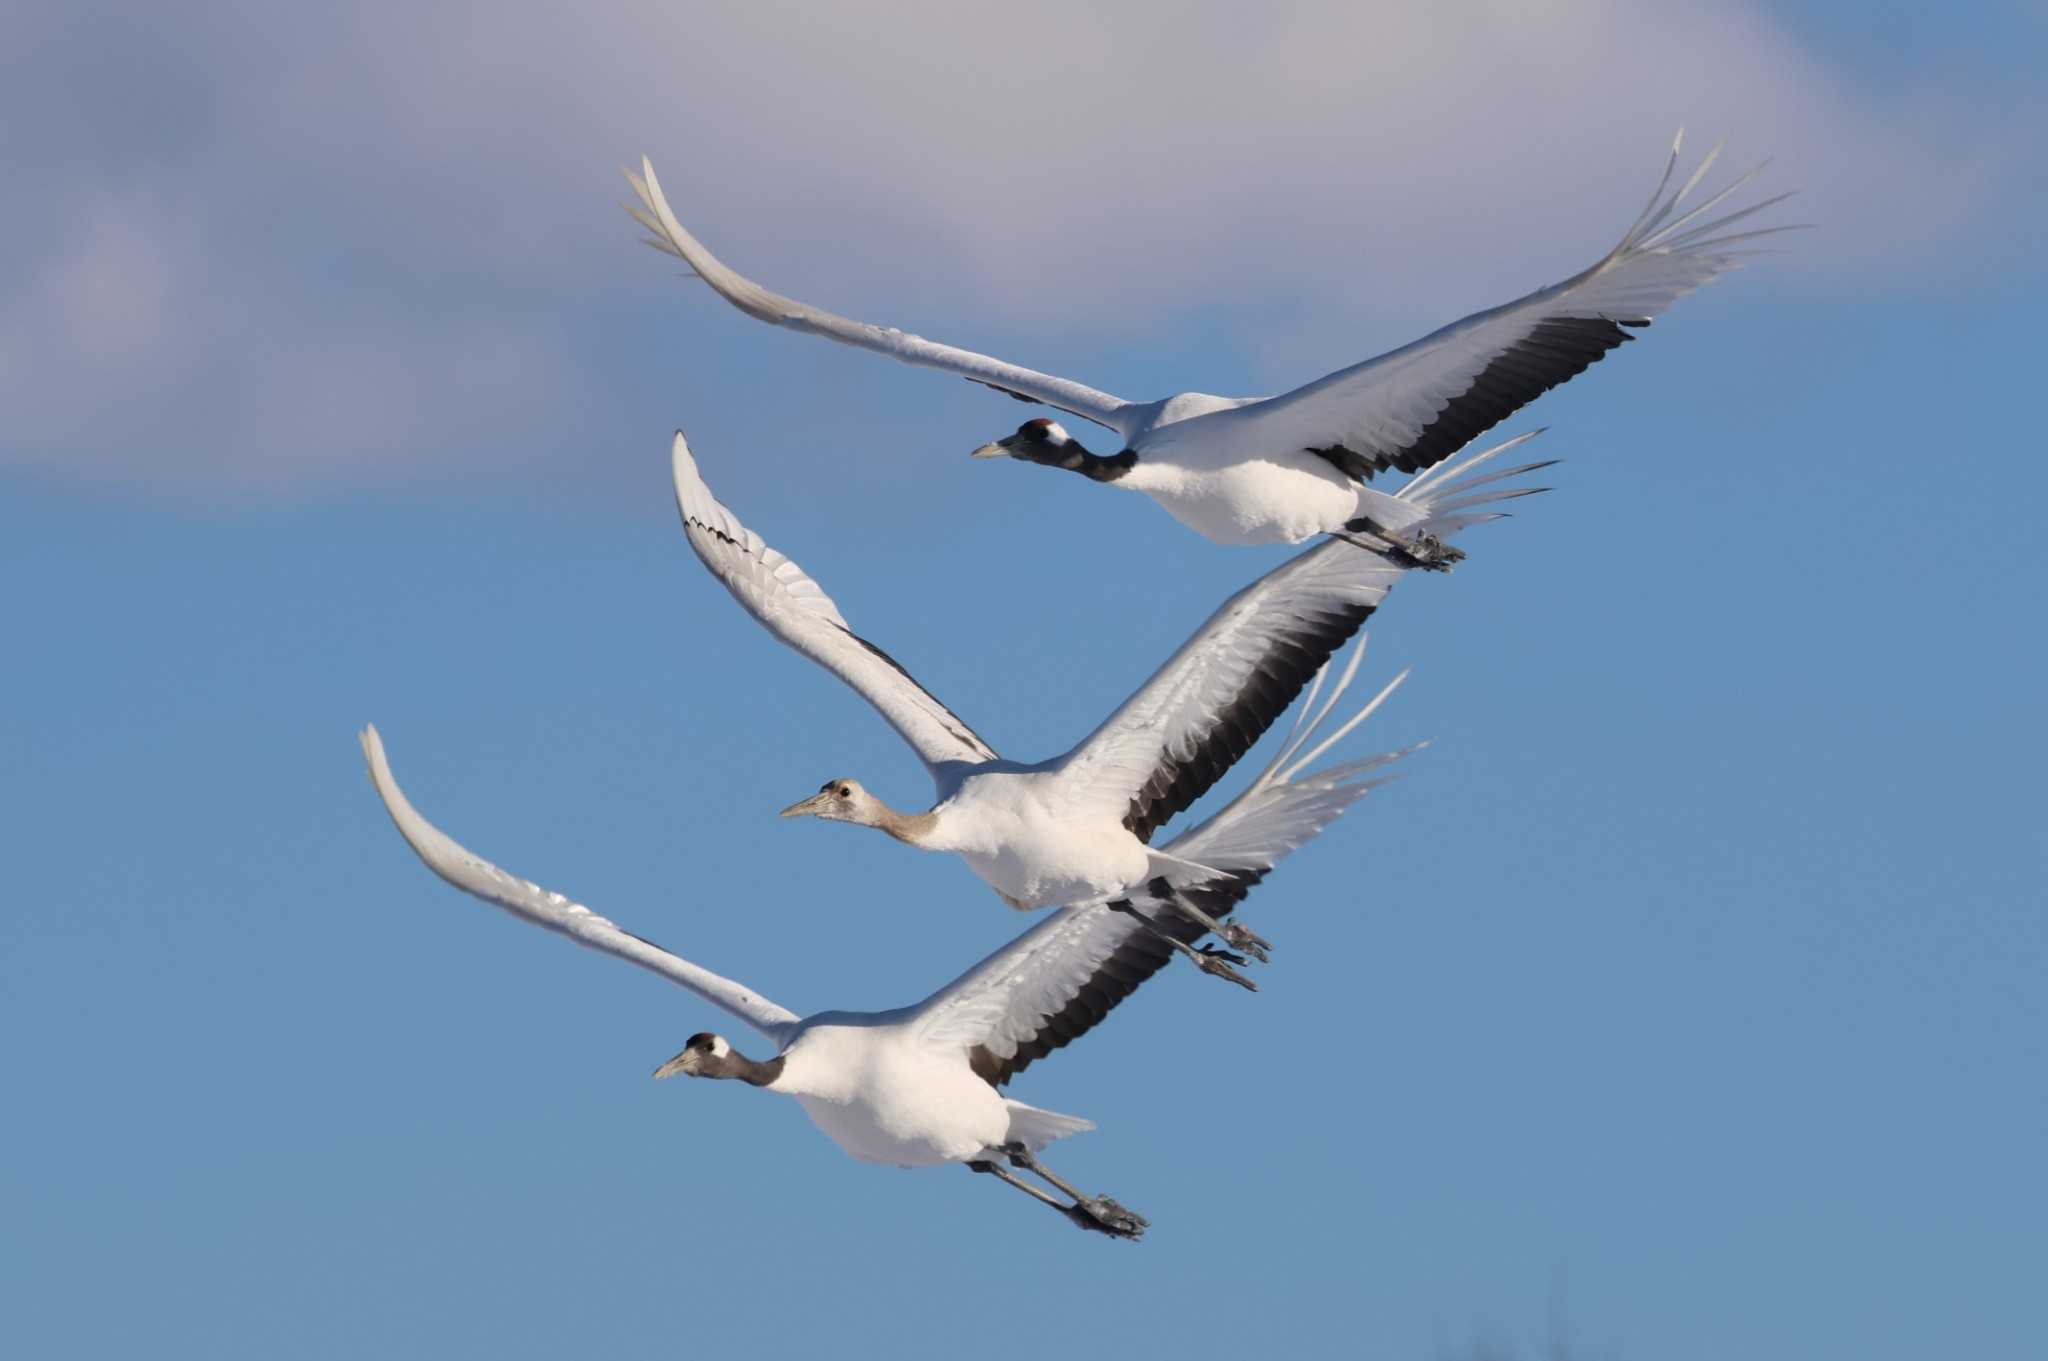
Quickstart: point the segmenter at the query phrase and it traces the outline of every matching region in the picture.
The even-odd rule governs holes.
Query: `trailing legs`
[[[1087,1196],[1045,1168],[1023,1143],[1013,1143],[984,1151],[991,1156],[966,1163],[970,1171],[992,1175],[1057,1211],[1079,1227],[1113,1237],[1134,1240],[1141,1237],[1149,1222],[1108,1197]],[[1029,1171],[1072,1199],[1070,1204],[1015,1175],[1010,1166]]]
[[[1152,934],[1185,955],[1204,972],[1237,984],[1256,993],[1257,984],[1237,972],[1231,965],[1242,965],[1247,962],[1244,956],[1207,946],[1196,948],[1182,941],[1162,928],[1148,916],[1134,907],[1128,899],[1119,899],[1106,904],[1110,909],[1132,917]]]
[[[1271,943],[1239,922],[1218,920],[1198,907],[1163,877],[1157,877],[1147,886],[1152,895],[1203,927],[1236,950],[1240,950],[1263,963],[1270,962]]]
[[[1442,541],[1434,534],[1419,532],[1405,538],[1386,529],[1370,518],[1363,516],[1346,523],[1343,530],[1330,531],[1332,535],[1363,549],[1380,554],[1402,568],[1446,572],[1467,556],[1463,551]]]

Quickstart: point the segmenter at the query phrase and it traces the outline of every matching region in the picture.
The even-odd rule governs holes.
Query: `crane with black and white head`
[[[638,174],[627,173],[641,201],[627,209],[650,233],[647,243],[680,259],[727,302],[759,320],[967,378],[1026,402],[1045,404],[1110,430],[1122,443],[1115,454],[1095,454],[1052,418],[1037,418],[974,451],[1077,472],[1098,483],[1144,493],[1194,531],[1221,544],[1296,543],[1323,532],[1361,536],[1420,565],[1441,568],[1462,556],[1433,537],[1417,506],[1369,486],[1374,475],[1392,469],[1411,474],[1437,466],[1483,432],[1628,341],[1674,302],[1738,264],[1754,240],[1791,226],[1735,231],[1735,225],[1786,197],[1782,194],[1717,218],[1707,216],[1763,167],[1759,166],[1690,209],[1680,209],[1715,160],[1718,148],[1668,197],[1681,145],[1675,138],[1663,178],[1641,214],[1610,252],[1574,276],[1501,306],[1468,316],[1411,343],[1272,397],[1225,397],[1190,391],[1151,401],[1127,401],[1093,387],[895,329],[858,322],[775,293],[725,266],[677,220],[647,159]]]
[[[1084,1119],[1039,1109],[1004,1095],[1003,1088],[1029,1065],[1092,1029],[1206,928],[1155,901],[1070,906],[1048,916],[917,1005],[881,1012],[823,1011],[803,1018],[745,986],[686,960],[564,897],[507,873],[456,843],[414,810],[392,773],[375,727],[360,735],[372,782],[402,836],[430,869],[452,885],[525,920],[661,975],[748,1024],[774,1046],[773,1056],[755,1060],[716,1032],[695,1034],[655,1075],[727,1079],[794,1097],[822,1131],[859,1161],[907,1167],[958,1163],[997,1177],[1087,1228],[1122,1238],[1139,1237],[1147,1222],[1108,1197],[1085,1194],[1046,1168],[1036,1155],[1053,1140],[1094,1127]],[[1313,718],[1298,728],[1258,779],[1218,814],[1169,844],[1172,853],[1213,866],[1221,875],[1190,891],[1213,916],[1225,917],[1274,867],[1387,777],[1375,773],[1406,750],[1307,770],[1386,698],[1392,684],[1332,733],[1310,746],[1357,669],[1356,655]],[[1029,1171],[1060,1193],[1055,1195],[1018,1177],[1012,1169]]]

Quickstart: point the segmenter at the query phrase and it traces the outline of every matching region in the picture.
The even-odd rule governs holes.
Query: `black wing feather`
[[[1128,935],[1079,987],[1061,1010],[1042,1019],[1035,1033],[1018,1043],[1014,1054],[1005,1060],[981,1044],[969,1049],[969,1063],[975,1073],[999,1089],[1032,1063],[1079,1038],[1102,1022],[1120,1002],[1170,962],[1176,952],[1170,944],[1134,922]],[[1251,870],[1175,891],[1218,921],[1228,916],[1264,877],[1265,870]],[[1191,946],[1208,928],[1164,905],[1155,905],[1148,914],[1158,929]]]
[[[1300,627],[1276,636],[1234,701],[1217,718],[1192,751],[1181,759],[1167,755],[1132,801],[1122,822],[1141,841],[1149,842],[1158,829],[1198,800],[1248,751],[1286,709],[1333,653],[1353,636],[1378,606],[1352,603],[1301,621]]]
[[[1648,321],[1620,322],[1603,318],[1551,317],[1537,321],[1529,334],[1489,361],[1464,391],[1449,401],[1440,413],[1409,442],[1397,447],[1355,450],[1341,444],[1307,449],[1346,475],[1364,481],[1391,467],[1410,474],[1433,467],[1537,397],[1580,373],[1620,345],[1635,338],[1625,327],[1647,327]]]

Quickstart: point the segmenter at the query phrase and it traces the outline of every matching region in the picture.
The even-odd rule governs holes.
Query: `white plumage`
[[[779,640],[833,672],[877,709],[920,756],[933,777],[938,800],[927,813],[907,814],[891,809],[853,780],[837,779],[784,812],[877,827],[918,848],[955,852],[1012,907],[1029,909],[1117,896],[1161,877],[1199,883],[1205,865],[1147,845],[1153,833],[1206,792],[1284,710],[1318,668],[1373,613],[1405,569],[1386,556],[1334,539],[1294,557],[1231,598],[1131,698],[1073,750],[1036,764],[1007,761],[887,654],[854,633],[828,594],[793,561],[767,545],[712,495],[680,433],[672,448],[675,489],[685,531],[698,556],[743,607]],[[1526,468],[1464,479],[1420,479],[1393,498],[1433,533],[1448,535],[1497,513],[1476,509],[1527,489],[1497,489],[1496,483]],[[1487,451],[1446,472],[1460,474],[1520,440]]]
[[[507,873],[456,843],[415,811],[395,780],[374,727],[361,736],[373,784],[401,835],[434,873],[461,890],[589,947],[618,956],[679,984],[760,1032],[778,1051],[768,1062],[746,1059],[722,1035],[702,1034],[658,1072],[736,1078],[795,1097],[821,1130],[859,1161],[909,1167],[961,1162],[995,1173],[1090,1228],[1135,1237],[1145,1222],[1112,1201],[1075,1192],[1039,1165],[1034,1154],[1055,1139],[1094,1127],[1087,1120],[1034,1108],[1003,1095],[1000,1087],[1031,1063],[1089,1029],[1204,930],[1154,901],[1138,901],[1128,914],[1097,903],[1053,913],[915,1006],[882,1012],[825,1011],[802,1018],[754,992],[638,937],[569,899]],[[1381,780],[1370,774],[1405,751],[1301,773],[1383,701],[1393,686],[1304,754],[1356,669],[1356,657],[1313,720],[1302,725],[1259,779],[1213,818],[1171,843],[1170,851],[1208,862],[1226,876],[1200,890],[1211,910],[1225,915],[1285,856],[1308,841]],[[1010,1175],[1005,1164],[1032,1169],[1074,1198],[1064,1204]]]
[[[1663,178],[1644,211],[1612,250],[1579,274],[1500,307],[1468,316],[1415,342],[1273,398],[1231,398],[1187,391],[1158,401],[1130,402],[1091,387],[897,330],[857,322],[771,292],[722,264],[678,222],[648,161],[631,180],[642,202],[628,211],[651,232],[649,243],[680,258],[729,303],[761,320],[946,372],[1068,412],[1116,432],[1123,451],[1104,457],[1089,451],[1055,422],[1039,418],[976,451],[1061,467],[1147,495],[1197,533],[1224,544],[1293,543],[1323,532],[1374,534],[1434,561],[1413,507],[1366,485],[1375,473],[1391,468],[1410,473],[1433,467],[1543,392],[1584,370],[1683,296],[1739,263],[1745,243],[1786,226],[1732,233],[1731,226],[1786,196],[1782,195],[1709,221],[1705,216],[1757,172],[1751,171],[1688,211],[1679,208],[1716,158],[1711,153],[1687,182],[1666,196],[1680,150],[1675,139]]]

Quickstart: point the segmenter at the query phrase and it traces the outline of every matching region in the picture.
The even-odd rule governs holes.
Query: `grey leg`
[[[1366,516],[1347,523],[1343,531],[1331,531],[1332,535],[1363,549],[1381,554],[1403,568],[1448,572],[1454,564],[1467,556],[1463,551],[1445,543],[1434,534],[1420,533],[1405,539],[1395,535]],[[1371,535],[1371,540],[1355,537],[1360,533]]]
[[[1230,966],[1247,963],[1244,957],[1209,947],[1196,949],[1160,928],[1127,900],[1117,900],[1106,905],[1112,910],[1131,916],[1154,935],[1185,955],[1204,972],[1237,984],[1255,993],[1258,986]]]
[[[1073,1199],[1074,1205],[1067,1210],[1071,1219],[1083,1225],[1119,1237],[1138,1238],[1149,1225],[1149,1221],[1105,1195],[1099,1197],[1086,1195],[1044,1166],[1025,1144],[1014,1141],[1001,1149],[1012,1166],[1029,1171]]]
[[[973,1172],[991,1175],[1059,1212],[1078,1227],[1114,1237],[1135,1240],[1143,1234],[1147,1222],[1106,1197],[1100,1198],[1083,1197],[1069,1189],[1067,1193],[1074,1196],[1074,1203],[1069,1204],[1028,1183],[992,1159],[969,1161],[965,1165]],[[1002,1150],[1005,1157],[1010,1156],[1007,1150]]]
[[[977,1173],[994,1175],[1003,1182],[1064,1213],[1069,1209],[1068,1205],[1044,1191],[1023,1181],[999,1164],[989,1160],[976,1160],[965,1163],[969,1170]]]
[[[1200,909],[1162,880],[1155,880],[1154,893],[1185,916],[1201,925],[1226,943],[1264,963],[1269,962],[1271,943],[1240,923],[1219,921]]]

